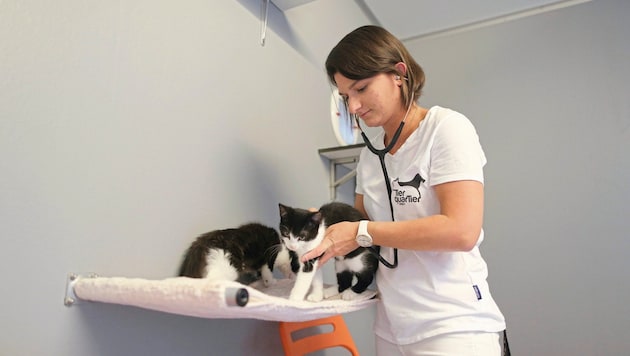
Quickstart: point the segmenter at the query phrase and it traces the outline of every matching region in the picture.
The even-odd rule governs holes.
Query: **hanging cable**
[[[269,0],[262,0],[261,5],[261,34],[260,43],[264,48],[266,38],[267,22],[268,18],[268,14]]]

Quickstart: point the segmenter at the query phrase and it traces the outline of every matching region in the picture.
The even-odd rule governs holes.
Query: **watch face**
[[[373,242],[371,237],[367,235],[358,235],[356,238],[357,243],[362,247],[368,247],[372,246]]]

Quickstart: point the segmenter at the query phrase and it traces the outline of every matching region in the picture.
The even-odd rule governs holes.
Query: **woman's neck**
[[[389,145],[399,126],[401,121],[404,121],[404,126],[394,146],[389,153],[394,154],[404,143],[407,139],[418,127],[420,123],[424,118],[428,110],[425,109],[413,103],[412,103],[402,120],[397,122],[395,125],[391,125],[383,128],[385,131],[384,142],[385,146]]]

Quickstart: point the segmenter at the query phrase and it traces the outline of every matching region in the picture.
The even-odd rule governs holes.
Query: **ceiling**
[[[421,37],[433,36],[453,31],[460,31],[489,24],[503,22],[585,2],[589,0],[465,0],[353,0],[356,4],[373,23],[383,26],[403,41]],[[324,0],[270,0],[275,6],[284,11],[310,3],[327,2],[343,9],[343,3],[352,1],[349,0]]]

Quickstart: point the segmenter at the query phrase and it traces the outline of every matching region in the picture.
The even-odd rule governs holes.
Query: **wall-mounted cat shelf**
[[[84,276],[71,274],[67,277],[64,304],[68,307],[81,304],[85,301],[120,304],[175,314],[206,318],[217,318],[236,319],[241,318],[291,322],[312,320],[360,310],[376,303],[376,291],[368,290],[350,302],[333,297],[316,303],[307,301],[292,301],[287,299],[294,282],[290,279],[280,279],[272,286],[265,288],[225,280],[213,281],[205,279],[178,277],[155,280],[119,277],[101,277],[94,274]]]
[[[365,144],[361,144],[357,144],[319,149],[318,151],[320,155],[328,159],[330,164],[329,175],[330,199],[335,201],[337,187],[356,177],[356,168],[359,158],[360,153]],[[351,170],[346,174],[337,180],[337,167],[342,166]]]

